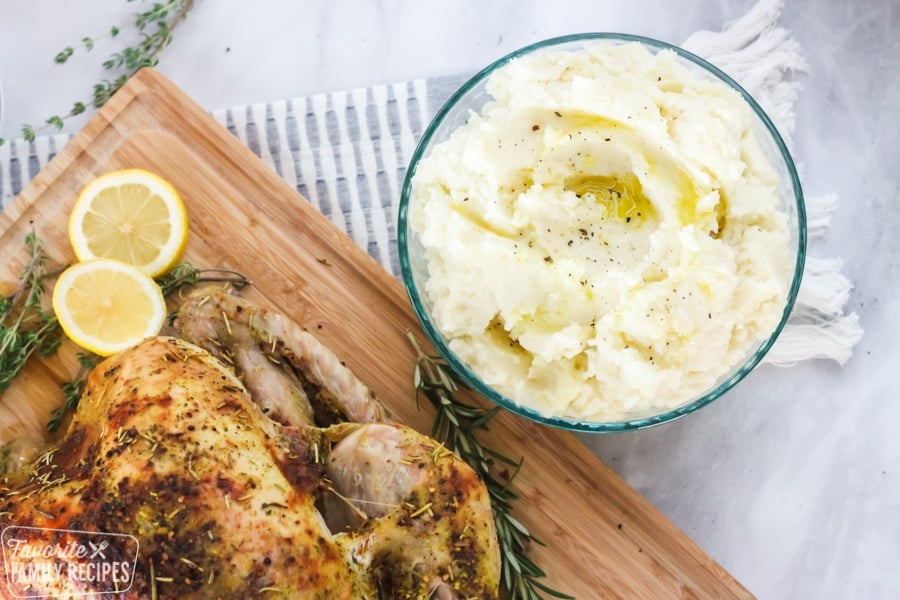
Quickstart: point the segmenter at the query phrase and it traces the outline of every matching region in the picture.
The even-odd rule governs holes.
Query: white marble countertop
[[[826,362],[803,363],[789,369],[761,367],[727,396],[688,418],[648,431],[584,438],[591,448],[760,598],[900,598],[900,403],[896,402],[900,348],[894,337],[900,330],[893,316],[900,312],[900,225],[897,171],[900,166],[900,79],[894,72],[900,60],[900,4],[895,0],[787,0],[780,24],[794,32],[810,65],[797,106],[796,153],[807,194],[839,193],[840,204],[827,237],[812,244],[814,255],[844,257],[844,271],[857,284],[847,308],[859,312],[866,334],[845,368]],[[625,31],[679,43],[697,29],[715,29],[745,13],[756,0],[580,0],[414,1],[214,0],[198,0],[158,67],[209,110],[249,103],[425,76],[471,72],[514,48],[545,37],[587,30]],[[143,3],[120,0],[44,0],[0,4],[0,76],[4,96],[2,137],[15,136],[19,123],[38,123],[90,95],[91,85],[103,77],[99,64],[108,53],[102,46],[64,66],[53,65],[53,56],[66,45],[124,22]]]

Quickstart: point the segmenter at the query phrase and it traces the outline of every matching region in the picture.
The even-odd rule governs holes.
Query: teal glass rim
[[[672,44],[643,36],[611,32],[594,32],[567,35],[543,40],[518,49],[493,62],[465,82],[439,109],[424,132],[410,160],[401,191],[398,215],[398,239],[401,273],[411,304],[426,335],[442,356],[460,377],[478,393],[513,413],[541,424],[572,431],[590,433],[623,432],[651,427],[678,419],[706,406],[727,392],[757,366],[772,346],[786,324],[795,304],[804,269],[807,243],[806,213],[802,189],[793,159],[774,123],[753,97],[737,82],[717,67],[699,56]],[[424,303],[423,293],[416,282],[410,257],[409,204],[416,167],[429,150],[436,132],[455,106],[500,67],[517,58],[544,49],[578,44],[593,41],[636,42],[657,50],[669,50],[715,77],[739,93],[750,106],[770,136],[782,158],[792,187],[796,217],[796,256],[792,280],[780,321],[774,330],[741,365],[734,369],[714,387],[693,400],[664,412],[617,421],[600,422],[545,415],[529,407],[520,405],[482,381],[452,350],[432,319]]]

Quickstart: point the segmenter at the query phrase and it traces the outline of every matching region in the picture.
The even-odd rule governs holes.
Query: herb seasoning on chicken
[[[397,423],[377,422],[385,416],[369,392],[323,345],[281,316],[226,295],[189,299],[176,321],[180,331],[207,331],[206,345],[216,346],[221,355],[243,360],[242,382],[231,369],[198,345],[173,338],[153,338],[100,364],[93,372],[69,430],[59,443],[29,470],[7,476],[0,486],[0,524],[45,529],[48,543],[64,543],[52,529],[132,534],[140,541],[139,558],[128,598],[296,598],[300,599],[497,598],[499,581],[499,554],[487,489],[470,467],[433,440]],[[50,595],[112,591],[94,582],[61,578],[9,591],[24,595]],[[263,382],[278,382],[270,389],[247,375],[261,366],[260,355],[277,370],[261,369]],[[201,314],[206,303],[223,311],[215,318]],[[324,410],[327,426],[315,426]]]

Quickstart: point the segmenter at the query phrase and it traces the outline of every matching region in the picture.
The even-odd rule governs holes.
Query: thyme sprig
[[[408,337],[417,354],[414,376],[417,408],[421,396],[425,396],[437,411],[431,433],[432,437],[452,450],[472,467],[485,483],[490,497],[501,554],[502,582],[507,592],[507,600],[541,600],[541,592],[551,597],[573,600],[573,597],[553,589],[539,580],[546,577],[545,572],[526,555],[532,544],[545,545],[534,537],[522,523],[512,516],[513,502],[520,497],[510,487],[522,466],[523,459],[514,460],[483,445],[476,435],[476,431],[487,429],[488,422],[500,411],[500,407],[485,408],[465,403],[454,397],[463,383],[442,357],[429,355],[423,352],[413,334],[408,332]]]
[[[174,28],[184,19],[193,6],[195,0],[168,0],[164,2],[156,2],[148,9],[135,13],[133,20],[127,27],[133,27],[141,37],[138,42],[110,55],[102,64],[103,68],[110,73],[110,78],[94,84],[90,99],[74,102],[67,114],[50,116],[39,126],[24,124],[21,128],[22,137],[27,141],[33,141],[38,133],[49,128],[62,129],[66,120],[85,112],[88,106],[98,109],[141,68],[158,64],[162,52],[172,41]],[[67,46],[55,55],[54,62],[63,65],[78,51],[91,52],[100,40],[116,38],[124,29],[114,26],[101,34],[93,37],[85,37],[77,44]],[[6,141],[0,136],[0,146]]]
[[[54,274],[45,268],[48,258],[37,236],[31,231],[25,237],[25,244],[30,257],[22,271],[18,285],[11,294],[0,297],[0,394],[5,391],[35,352],[44,356],[52,355],[60,345],[63,336],[53,310],[43,308],[44,280]]]
[[[37,235],[32,231],[25,236],[25,245],[30,257],[22,271],[18,285],[9,295],[0,296],[0,395],[7,389],[35,352],[46,357],[54,354],[62,342],[63,334],[53,310],[44,308],[45,280],[58,272],[46,269],[48,258]],[[185,286],[216,282],[227,283],[239,289],[251,284],[250,280],[238,272],[227,269],[200,269],[188,263],[181,263],[156,281],[167,298]],[[82,352],[78,354],[79,369],[73,379],[60,384],[65,401],[51,413],[46,427],[51,434],[60,427],[66,415],[76,409],[83,393],[89,374],[102,358],[90,352]]]
[[[235,270],[214,268],[208,269],[200,269],[188,263],[181,263],[175,267],[168,273],[156,280],[161,289],[164,296],[168,297],[181,288],[190,285],[195,285],[201,283],[230,283],[234,288],[239,289],[251,284],[250,280]]]

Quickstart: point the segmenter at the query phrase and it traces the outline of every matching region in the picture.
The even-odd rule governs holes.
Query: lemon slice
[[[152,277],[157,277],[174,267],[180,259],[187,243],[188,230],[186,210],[180,196],[171,184],[157,175],[142,169],[126,169],[111,172],[94,179],[80,193],[69,219],[69,237],[77,258],[82,261],[98,258],[111,258],[133,265]]]
[[[78,345],[101,356],[109,356],[132,346],[146,338],[158,334],[166,318],[166,304],[159,286],[147,275],[134,266],[110,259],[97,259],[76,264],[66,269],[57,280],[53,293],[52,304],[58,320],[65,334]]]

